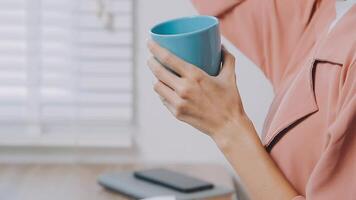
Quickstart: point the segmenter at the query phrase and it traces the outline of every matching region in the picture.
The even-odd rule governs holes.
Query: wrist
[[[220,149],[226,153],[233,147],[239,146],[240,148],[256,146],[258,143],[261,143],[256,131],[252,122],[247,115],[242,115],[240,116],[231,118],[231,119],[226,121],[223,126],[222,126],[211,135],[212,138]]]

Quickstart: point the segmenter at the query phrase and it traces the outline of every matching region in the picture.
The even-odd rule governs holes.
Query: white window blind
[[[39,145],[117,145],[129,143],[129,132],[133,119],[133,60],[132,14],[133,7],[132,0],[0,0],[0,144]]]

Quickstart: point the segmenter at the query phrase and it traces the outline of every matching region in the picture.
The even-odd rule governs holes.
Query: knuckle
[[[183,113],[181,111],[177,110],[175,111],[174,112],[174,117],[179,120],[182,120],[183,118]]]
[[[236,63],[236,59],[233,55],[232,58],[232,63]]]
[[[229,52],[225,52],[225,56],[227,60],[231,60],[232,64],[233,62],[234,64],[236,59],[234,55]]]
[[[229,54],[230,58],[231,58],[232,62],[235,62],[236,59],[235,56],[234,56],[231,54]]]
[[[176,117],[180,117],[186,113],[187,107],[187,103],[184,101],[180,101],[176,104],[176,108],[175,111],[176,109],[175,115]]]
[[[175,117],[175,118],[180,119],[182,119],[182,114],[179,110],[175,110],[173,114]]]
[[[165,64],[170,64],[172,62],[172,58],[173,58],[171,54],[167,52],[163,52],[165,53],[162,53],[161,62]]]
[[[188,86],[184,86],[186,87],[181,87],[178,92],[178,94],[181,98],[186,99],[190,97],[192,92],[192,88]]]
[[[190,76],[191,80],[193,80],[194,82],[198,82],[198,83],[202,81],[204,77],[202,73],[196,70],[197,71],[195,71],[191,73],[191,78]]]

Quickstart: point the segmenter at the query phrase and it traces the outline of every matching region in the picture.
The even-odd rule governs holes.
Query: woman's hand
[[[235,58],[228,52],[223,49],[224,60],[222,68],[219,75],[215,77],[210,76],[195,66],[183,61],[152,41],[149,41],[148,46],[154,57],[148,60],[148,64],[158,81],[154,86],[155,91],[159,94],[163,102],[176,118],[182,121],[186,122],[212,137],[238,174],[250,194],[252,199],[291,199],[298,194],[285,178],[279,169],[265,150],[251,122],[245,114],[236,84],[235,71]],[[155,58],[156,58],[164,65],[168,67],[180,76],[175,75],[160,64]]]
[[[148,65],[158,80],[154,85],[154,89],[161,98],[164,104],[176,118],[189,124],[207,134],[211,136],[215,135],[227,126],[231,122],[237,120],[237,124],[241,124],[240,121],[246,122],[246,117],[238,90],[236,86],[235,65],[235,57],[223,48],[223,62],[222,69],[217,77],[210,76],[199,68],[191,64],[186,62],[174,55],[151,40],[148,42],[148,46],[153,56],[148,61]],[[165,65],[179,75],[179,77],[168,70],[164,67]]]

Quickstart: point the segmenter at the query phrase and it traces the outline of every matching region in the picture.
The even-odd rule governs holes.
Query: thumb
[[[223,55],[222,67],[220,72],[218,76],[224,78],[230,77],[234,77],[235,75],[235,58],[231,53],[226,50],[224,46],[222,48],[222,57]]]

